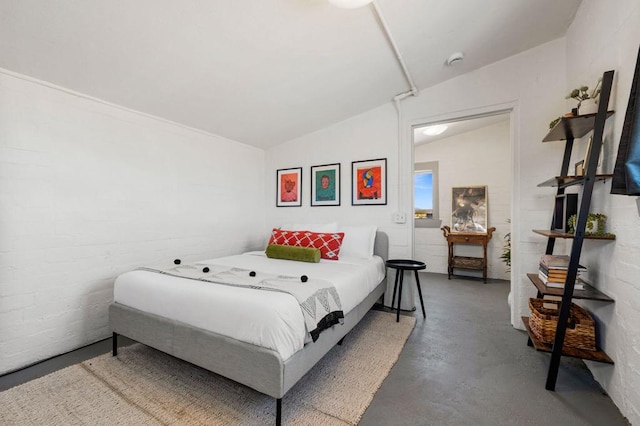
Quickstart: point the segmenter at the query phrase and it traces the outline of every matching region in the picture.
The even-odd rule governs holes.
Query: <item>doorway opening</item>
[[[500,110],[483,114],[438,121],[426,122],[413,126],[413,251],[415,260],[428,261],[430,272],[447,274],[448,258],[446,242],[441,227],[446,225],[452,227],[455,220],[455,207],[454,188],[475,187],[486,187],[486,203],[483,207],[486,215],[487,226],[496,228],[488,248],[488,278],[510,280],[510,268],[500,259],[506,249],[508,236],[511,231],[513,168],[511,110]],[[473,246],[462,247],[461,255],[475,256]],[[475,271],[469,271],[468,276],[474,276]],[[460,275],[466,275],[466,271],[461,271]]]

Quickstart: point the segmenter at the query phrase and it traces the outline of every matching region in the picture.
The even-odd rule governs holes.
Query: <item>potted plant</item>
[[[511,263],[511,234],[509,231],[504,237],[504,239],[505,243],[504,243],[502,255],[500,257],[501,260],[505,263],[507,267],[507,271],[510,271]],[[507,223],[510,223],[510,220],[507,220]]]
[[[589,100],[593,100],[594,107],[597,103],[598,99],[601,89],[601,83],[602,79],[599,79],[596,84],[593,90],[589,91],[589,87],[585,85],[574,89],[564,98],[567,99],[574,99],[578,101],[577,107],[575,109],[574,115],[579,115],[579,111],[581,106],[583,102]]]

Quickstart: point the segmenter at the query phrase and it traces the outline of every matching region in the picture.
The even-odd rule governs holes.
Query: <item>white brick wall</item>
[[[615,242],[602,243],[585,241],[581,260],[589,269],[589,280],[616,301],[612,304],[593,302],[584,304],[596,317],[600,344],[615,362],[615,366],[586,363],[594,375],[632,425],[640,423],[640,302],[640,219],[636,204],[637,197],[610,195],[610,182],[595,186],[591,211],[608,214],[607,230],[616,234]],[[616,71],[610,106],[617,113],[607,122],[603,168],[605,172],[612,172],[625,116],[640,40],[640,3],[636,0],[624,0],[613,2],[602,0],[584,0],[567,34],[567,87],[572,88],[581,84],[592,86],[604,71],[612,69]],[[582,150],[587,143],[581,140]]]
[[[266,176],[267,189],[265,195],[267,226],[279,226],[284,223],[299,222],[310,223],[337,222],[343,225],[375,224],[389,235],[390,249],[390,258],[407,258],[411,256],[410,229],[405,225],[392,223],[392,214],[397,211],[404,211],[408,216],[410,209],[406,204],[399,205],[400,184],[399,174],[398,147],[396,143],[398,130],[395,111],[393,105],[389,104],[330,127],[278,146],[267,151]],[[387,158],[387,186],[388,190],[387,205],[363,206],[351,206],[351,173],[352,161],[366,160],[375,158]],[[330,163],[341,163],[341,206],[310,207],[310,166]],[[276,180],[276,169],[290,167],[303,167],[302,207],[292,208],[275,208]],[[408,309],[413,308],[413,284],[404,285],[403,300],[403,308]],[[392,292],[388,291],[386,304],[390,304]]]
[[[535,186],[559,171],[563,144],[541,144],[548,122],[571,107],[564,99],[567,89],[581,83],[591,84],[607,69],[617,70],[612,105],[617,112],[608,133],[617,147],[640,37],[640,4],[635,0],[584,0],[565,39],[560,39],[422,91],[419,97],[403,100],[402,136],[398,139],[397,116],[391,103],[275,148],[266,153],[239,144],[54,90],[0,71],[0,373],[107,336],[106,306],[110,299],[114,276],[137,265],[171,257],[193,259],[235,252],[263,244],[263,231],[274,224],[301,220],[314,222],[336,220],[345,223],[374,223],[391,235],[391,257],[412,256],[413,237],[410,226],[391,223],[392,212],[411,212],[411,141],[407,129],[414,123],[463,116],[507,105],[514,109],[513,186],[513,223],[512,324],[521,328],[519,317],[527,312],[526,299],[536,293],[524,274],[534,269],[547,241],[531,232],[532,228],[548,228],[554,191]],[[615,367],[589,363],[594,375],[632,423],[640,423],[640,336],[637,325],[640,318],[639,286],[640,224],[634,198],[608,195],[608,185],[596,187],[593,206],[609,215],[609,229],[618,235],[616,243],[586,243],[584,255],[599,287],[617,300],[615,304],[588,304],[598,320],[601,343],[616,362]],[[350,207],[350,161],[380,157],[388,158],[388,206]],[[342,166],[342,206],[309,208],[309,165],[341,162]],[[276,168],[304,166],[303,208],[274,207]],[[607,167],[613,167],[614,149],[609,147]]]
[[[264,154],[261,150],[85,98],[0,70],[0,374],[109,336],[107,305],[113,298],[113,279],[120,273],[140,265],[179,257],[187,260],[215,257],[257,247],[263,244]]]

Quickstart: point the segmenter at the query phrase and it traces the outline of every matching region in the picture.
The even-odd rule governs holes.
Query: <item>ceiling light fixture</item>
[[[423,130],[423,134],[430,136],[433,136],[441,134],[448,129],[448,126],[443,124],[439,124],[441,125],[435,125],[427,127]]]
[[[331,4],[335,6],[340,8],[353,9],[361,7],[366,5],[372,2],[374,0],[328,0]]]
[[[461,52],[456,52],[452,54],[451,54],[447,60],[446,59],[446,63],[449,67],[450,66],[454,64],[463,60],[464,56],[465,55]]]

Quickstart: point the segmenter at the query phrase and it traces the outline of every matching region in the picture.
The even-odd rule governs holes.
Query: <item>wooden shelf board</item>
[[[585,180],[585,176],[557,176],[538,184],[537,187],[558,187],[565,188],[571,186],[578,185],[582,185]],[[611,174],[599,174],[595,176],[596,182],[601,181],[606,181],[614,176]]]
[[[576,238],[574,234],[565,233],[556,231],[544,230],[533,230],[533,232],[550,238],[558,238],[571,239]],[[584,239],[601,240],[615,240],[615,236],[600,236],[584,235]]]
[[[584,286],[583,290],[574,289],[572,298],[577,299],[593,300],[607,302],[614,302],[614,300],[594,287],[588,284],[583,282]],[[551,287],[546,286],[540,279],[537,274],[530,273],[526,275],[542,295],[546,294],[558,296],[563,296],[564,292],[564,289]]]
[[[563,347],[562,355],[565,356],[605,363],[614,364],[614,362],[605,352],[598,348],[594,351],[591,351],[577,348],[567,347]],[[532,332],[529,323],[529,317],[521,317],[526,329],[535,349],[544,352],[552,352],[552,345],[541,342]]]
[[[563,117],[548,133],[543,140],[543,142],[566,140],[570,138],[576,139],[584,136],[594,128],[595,120],[597,114],[593,113],[571,117]],[[607,118],[614,114],[614,111],[607,111]]]

